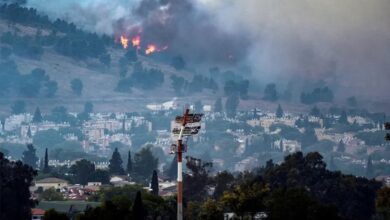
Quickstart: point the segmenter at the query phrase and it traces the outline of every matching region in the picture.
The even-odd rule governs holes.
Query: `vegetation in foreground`
[[[381,183],[361,177],[357,177],[327,170],[322,157],[319,153],[309,153],[305,155],[299,152],[285,157],[285,161],[278,165],[269,160],[266,166],[251,172],[233,174],[226,171],[213,176],[209,175],[213,164],[204,162],[195,158],[187,158],[187,167],[189,171],[184,176],[185,219],[223,219],[223,213],[232,212],[238,217],[248,218],[264,211],[270,219],[385,219],[389,217],[390,209],[388,198],[390,188],[381,188]],[[102,191],[99,198],[102,206],[87,209],[84,214],[78,215],[76,219],[155,219],[160,217],[173,220],[176,216],[175,197],[162,198],[146,191],[140,186],[134,186],[114,187]],[[30,217],[29,211],[21,212],[19,210],[29,210],[33,203],[29,198],[28,187],[35,173],[30,167],[19,162],[10,162],[1,155],[2,195],[2,219],[26,219]],[[47,215],[47,219],[54,219],[49,216],[58,216],[53,209]],[[3,192],[7,194],[7,202],[4,201]],[[5,208],[12,204],[12,208]]]

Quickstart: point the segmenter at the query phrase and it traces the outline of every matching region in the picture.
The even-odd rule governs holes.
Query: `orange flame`
[[[132,38],[132,43],[133,47],[135,47],[139,49],[141,41],[141,40],[140,36],[137,36]]]
[[[127,49],[128,47],[128,43],[129,39],[122,35],[120,38],[121,43],[124,49]]]
[[[156,52],[157,49],[155,45],[151,44],[150,43],[147,47],[146,51],[145,49],[145,54],[148,55],[153,53]]]
[[[127,49],[129,46],[130,40],[133,47],[137,49],[141,49],[141,37],[138,35],[130,39],[125,36],[126,35],[121,35],[120,38],[120,42],[124,49]],[[163,51],[168,49],[168,46],[159,47],[155,44],[151,43],[147,45],[147,46],[145,49],[145,55],[149,55],[154,53]]]

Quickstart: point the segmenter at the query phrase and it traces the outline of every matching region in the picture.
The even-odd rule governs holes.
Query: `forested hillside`
[[[59,103],[66,104],[70,103],[75,104],[80,103],[80,107],[87,100],[91,101],[100,100],[102,110],[107,108],[111,109],[116,106],[121,110],[135,107],[139,108],[149,102],[154,102],[166,100],[172,97],[185,95],[190,92],[197,95],[216,94],[221,86],[214,79],[203,76],[187,70],[185,61],[180,55],[170,58],[164,55],[154,54],[147,57],[146,54],[141,54],[133,48],[124,49],[115,37],[86,32],[78,28],[73,24],[59,19],[52,21],[45,15],[41,15],[34,9],[27,9],[16,4],[4,5],[0,6],[0,71],[1,103],[6,104],[2,106],[1,111],[8,111],[6,105],[20,99],[28,103],[33,100],[44,108],[50,108]],[[241,78],[235,76],[231,72],[232,78]],[[130,100],[139,100],[136,104]]]

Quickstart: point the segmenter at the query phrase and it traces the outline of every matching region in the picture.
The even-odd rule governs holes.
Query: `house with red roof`
[[[37,208],[32,208],[31,211],[32,216],[32,220],[43,220],[44,214],[45,214],[45,210]]]

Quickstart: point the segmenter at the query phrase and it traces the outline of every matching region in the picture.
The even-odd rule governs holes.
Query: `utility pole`
[[[177,159],[178,165],[177,184],[177,220],[182,220],[183,218],[183,194],[182,196],[183,190],[183,186],[182,167],[182,154],[183,150],[182,141],[183,134],[186,123],[187,117],[188,117],[189,109],[186,109],[183,119],[182,125],[180,131],[180,132],[177,143]]]
[[[177,220],[183,220],[183,179],[182,172],[183,174],[182,167],[182,156],[183,152],[186,152],[186,148],[183,142],[183,136],[189,136],[197,134],[200,128],[200,125],[193,126],[194,123],[199,123],[203,114],[189,114],[189,109],[187,108],[182,116],[177,116],[175,120],[176,123],[180,124],[180,129],[174,128],[172,133],[177,135],[178,133],[177,145],[172,145],[171,153],[177,153],[177,161],[178,165],[177,172]]]

